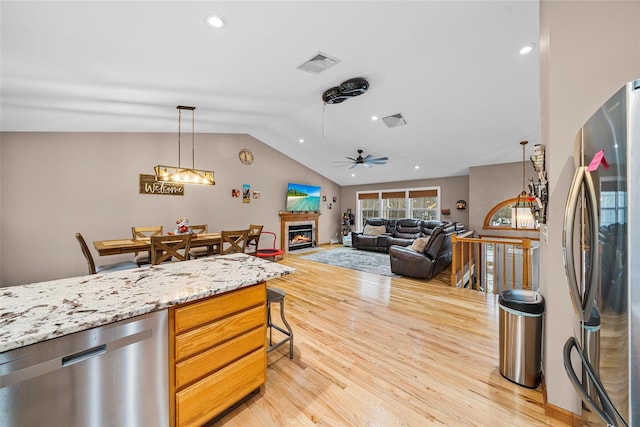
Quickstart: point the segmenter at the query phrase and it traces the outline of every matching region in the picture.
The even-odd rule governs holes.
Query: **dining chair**
[[[251,224],[249,227],[249,231],[246,242],[245,249],[245,253],[253,255],[257,255],[258,245],[259,245],[259,241],[263,227],[263,225],[259,225]]]
[[[151,265],[157,265],[167,261],[171,261],[174,257],[179,261],[184,261],[189,260],[189,253],[192,234],[182,234],[178,235],[156,236],[151,236]]]
[[[221,254],[244,253],[249,230],[248,229],[244,230],[236,230],[232,231],[226,230],[221,231]]]
[[[140,238],[144,239],[153,236],[158,236],[163,234],[163,226],[151,226],[149,227],[131,227],[132,233],[133,238],[136,239]],[[137,251],[134,255],[136,256],[136,261],[139,266],[142,265],[151,263],[151,253],[150,251],[145,254],[139,255]]]
[[[189,253],[191,258],[193,259],[201,257],[205,257],[209,255],[209,247],[198,247],[190,249]],[[197,234],[208,233],[208,224],[201,224],[197,225],[191,225],[190,227],[193,233],[197,235]]]
[[[89,274],[106,273],[123,270],[130,269],[138,268],[138,264],[134,262],[130,261],[125,261],[117,263],[111,264],[106,265],[96,266],[91,253],[81,233],[75,233],[76,238],[80,245],[83,254],[86,260],[88,266]]]

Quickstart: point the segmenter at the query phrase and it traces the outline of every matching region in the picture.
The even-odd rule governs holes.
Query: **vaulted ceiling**
[[[540,142],[538,46],[528,55],[518,55],[522,46],[538,42],[538,1],[128,1],[1,1],[1,127],[3,131],[177,132],[175,105],[196,105],[196,133],[247,133],[343,186],[468,174],[468,167],[521,160],[520,140],[529,140],[527,151]],[[321,100],[324,91],[356,76],[369,81],[368,92],[338,104],[326,104]],[[307,73],[296,68],[319,53],[339,59],[340,63],[319,74]],[[389,156],[386,165],[348,167],[335,163],[357,155],[358,148],[376,157]],[[215,12],[227,19],[226,27],[216,30],[205,24],[205,17]],[[407,125],[390,128],[381,120],[371,120],[401,113]]]

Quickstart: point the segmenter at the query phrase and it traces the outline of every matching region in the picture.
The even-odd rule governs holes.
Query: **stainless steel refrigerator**
[[[626,84],[594,113],[577,134],[574,149],[576,171],[569,193],[564,219],[563,248],[565,267],[571,300],[579,322],[575,335],[569,338],[564,347],[564,366],[571,382],[583,401],[583,418],[615,426],[640,426],[640,193],[640,89],[640,79]]]

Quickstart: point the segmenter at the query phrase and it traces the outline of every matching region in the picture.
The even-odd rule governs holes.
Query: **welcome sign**
[[[160,181],[156,181],[155,175],[139,174],[139,194],[175,195],[182,196],[184,195],[184,184],[178,184]]]

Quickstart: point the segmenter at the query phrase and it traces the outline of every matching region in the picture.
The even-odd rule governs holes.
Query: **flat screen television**
[[[289,183],[287,191],[286,207],[286,211],[295,212],[301,212],[320,211],[320,193],[321,187],[303,184]]]

